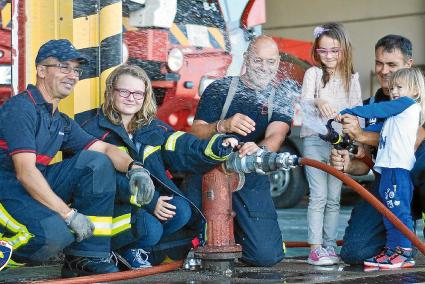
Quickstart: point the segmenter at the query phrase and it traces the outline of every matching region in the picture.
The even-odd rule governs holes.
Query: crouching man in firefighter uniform
[[[118,146],[140,163],[149,171],[155,185],[155,191],[152,201],[141,207],[134,203],[129,188],[128,181],[123,174],[117,174],[117,193],[114,217],[118,222],[113,231],[112,247],[121,262],[131,269],[138,269],[150,266],[146,252],[160,241],[163,237],[170,236],[187,224],[192,214],[192,209],[196,213],[200,210],[188,200],[170,178],[170,172],[187,172],[202,174],[221,162],[225,161],[232,150],[232,146],[236,146],[238,141],[230,135],[218,134],[207,140],[200,140],[194,136],[181,131],[174,132],[170,126],[156,119],[156,105],[150,79],[142,68],[132,65],[121,65],[110,74],[106,81],[105,102],[101,108],[87,111],[76,115],[75,120],[90,134],[104,141]],[[153,259],[154,265],[159,260]]]
[[[274,41],[266,36],[259,36],[251,42],[244,56],[244,63],[247,71],[240,77],[229,77],[216,81],[209,85],[202,95],[191,131],[200,138],[210,137],[216,133],[233,133],[244,143],[239,151],[240,155],[253,154],[259,149],[257,143],[271,151],[278,151],[290,129],[292,113],[284,108],[291,108],[289,93],[285,90],[279,88],[287,88],[282,83],[274,85],[273,80],[277,73],[280,59],[278,49]],[[247,174],[244,187],[233,194],[233,209],[236,213],[235,222],[235,236],[236,242],[242,245],[242,260],[252,265],[259,266],[271,266],[283,259],[284,255],[282,236],[277,220],[277,215],[270,192],[268,177],[253,173]],[[196,180],[192,179],[189,183],[190,196],[200,202],[199,186],[195,186]]]
[[[26,91],[11,98],[0,110],[0,223],[4,228],[4,234],[2,238],[13,246],[13,259],[19,262],[42,262],[64,250],[66,256],[62,272],[63,277],[115,272],[119,270],[110,260],[110,243],[115,192],[115,171],[126,172],[131,169],[130,183],[140,185],[140,190],[146,189],[152,182],[144,169],[134,164],[131,158],[116,147],[96,139],[82,130],[78,124],[57,109],[59,101],[71,93],[81,74],[80,63],[86,63],[87,59],[75,49],[68,40],[51,40],[41,47],[36,58],[37,81],[35,86],[30,84]],[[73,158],[54,164],[48,165],[59,150],[71,150],[77,153]]]

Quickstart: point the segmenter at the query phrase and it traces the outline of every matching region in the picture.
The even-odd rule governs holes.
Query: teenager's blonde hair
[[[403,68],[393,73],[391,77],[389,86],[391,91],[391,89],[394,85],[399,84],[407,87],[409,91],[417,94],[413,97],[421,107],[420,124],[421,126],[425,121],[425,82],[424,77],[421,71],[417,68]]]
[[[328,23],[321,26],[315,28],[315,37],[312,48],[311,55],[313,60],[316,64],[322,68],[323,72],[322,81],[324,86],[329,82],[330,76],[324,65],[321,60],[317,51],[316,50],[319,46],[320,39],[324,36],[329,37],[339,42],[341,50],[339,54],[340,59],[337,67],[341,75],[343,82],[344,88],[348,96],[349,93],[352,73],[354,75],[354,69],[352,59],[352,48],[351,43],[349,37],[342,24],[336,23]]]
[[[120,125],[122,122],[122,117],[115,107],[114,97],[114,89],[119,78],[124,75],[129,75],[135,78],[142,80],[145,86],[145,95],[142,107],[133,117],[130,122],[127,129],[129,133],[134,133],[139,127],[147,125],[156,117],[157,108],[155,98],[153,93],[151,81],[145,71],[141,68],[135,65],[128,65],[124,64],[117,67],[108,77],[106,81],[106,89],[104,95],[105,102],[102,107],[103,112],[108,119],[115,125]]]

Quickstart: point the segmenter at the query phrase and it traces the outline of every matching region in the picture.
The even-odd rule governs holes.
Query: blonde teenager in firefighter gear
[[[275,43],[270,37],[260,36],[253,40],[250,44],[244,58],[246,72],[239,77],[229,77],[216,81],[209,85],[202,95],[191,131],[200,138],[207,138],[219,133],[228,133],[235,134],[244,144],[239,150],[241,156],[248,154],[253,154],[259,149],[258,145],[266,147],[269,151],[278,151],[290,129],[291,121],[290,115],[278,111],[283,108],[292,106],[279,106],[280,103],[286,104],[283,98],[289,94],[285,92],[276,93],[271,102],[275,105],[274,109],[269,102],[273,92],[272,81],[278,72],[279,60],[279,52]],[[233,209],[236,213],[235,222],[235,237],[237,242],[242,245],[243,251],[242,260],[252,265],[261,266],[271,266],[283,259],[284,255],[281,232],[277,220],[277,216],[270,192],[270,186],[267,176],[261,176],[254,173],[246,175],[245,185],[240,191],[233,193]],[[192,180],[187,189],[192,191],[189,196],[196,198],[198,194],[196,202],[200,202],[200,196],[196,182]],[[233,93],[234,97],[223,116],[223,110],[226,106],[234,80],[234,78],[240,79]]]
[[[144,207],[132,206],[127,178],[123,175],[117,174],[117,193],[114,217],[120,220],[120,224],[113,233],[113,248],[117,253],[119,260],[129,268],[134,269],[150,266],[145,251],[158,243],[162,238],[173,234],[187,224],[192,214],[192,210],[190,202],[170,178],[168,170],[182,172],[202,173],[225,160],[231,152],[231,148],[224,145],[236,146],[238,141],[228,135],[216,135],[207,141],[199,140],[194,136],[181,131],[174,132],[171,127],[156,119],[156,105],[151,83],[144,70],[137,66],[123,65],[115,69],[106,80],[105,102],[101,108],[88,111],[77,115],[76,119],[87,132],[104,141],[118,146],[144,165],[153,178],[156,190],[152,201]]]
[[[66,255],[62,273],[63,277],[115,272],[119,270],[110,260],[110,243],[115,190],[115,171],[125,173],[130,169],[131,183],[140,185],[136,190],[153,189],[152,182],[144,169],[134,163],[128,154],[121,151],[116,147],[93,137],[82,130],[80,126],[67,116],[58,111],[58,103],[72,92],[81,74],[80,63],[87,63],[87,58],[74,48],[68,40],[52,40],[42,45],[35,60],[37,75],[36,85],[29,85],[25,92],[11,98],[0,110],[0,223],[5,228],[2,239],[12,243],[14,250],[12,258],[18,261],[31,262],[43,262],[56,255],[63,249]],[[49,163],[59,150],[71,150],[77,153],[73,158],[50,165]]]

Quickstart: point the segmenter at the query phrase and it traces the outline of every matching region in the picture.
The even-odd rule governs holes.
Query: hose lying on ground
[[[315,160],[310,159],[306,158],[299,158],[298,163],[300,165],[311,166],[322,170],[336,177],[342,181],[349,186],[365,200],[369,203],[381,213],[385,217],[403,234],[411,241],[413,245],[417,247],[420,252],[425,256],[425,244],[406,226],[379,200],[372,194],[366,189],[351,178],[340,171],[328,165]]]
[[[169,263],[142,269],[138,270],[132,270],[120,272],[87,276],[63,279],[47,280],[49,281],[44,280],[33,282],[34,283],[65,284],[82,284],[91,283],[108,282],[112,281],[132,279],[145,276],[166,272],[172,271],[182,267],[183,261],[184,260],[180,260]]]

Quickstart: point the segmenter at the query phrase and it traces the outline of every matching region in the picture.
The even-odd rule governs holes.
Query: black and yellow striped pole
[[[77,0],[73,0],[73,14],[74,20],[73,27],[73,34],[74,44],[79,50],[90,58],[89,64],[83,67],[84,72],[80,80],[75,89],[75,97],[78,98],[77,105],[74,113],[98,107],[103,100],[103,93],[105,89],[105,80],[112,70],[122,62],[122,2],[119,0],[99,0],[95,1]]]
[[[123,46],[122,37],[123,24],[122,17],[122,0],[100,0],[100,10],[99,14],[100,26],[100,58],[99,62],[100,72],[100,93],[101,97],[100,102],[103,102],[103,95],[105,88],[106,77],[119,65],[122,63],[122,44]]]
[[[12,13],[11,1],[9,0],[0,0],[0,10],[1,18],[0,16],[1,22],[1,28],[5,29],[6,28],[12,29],[11,28],[11,11]]]

